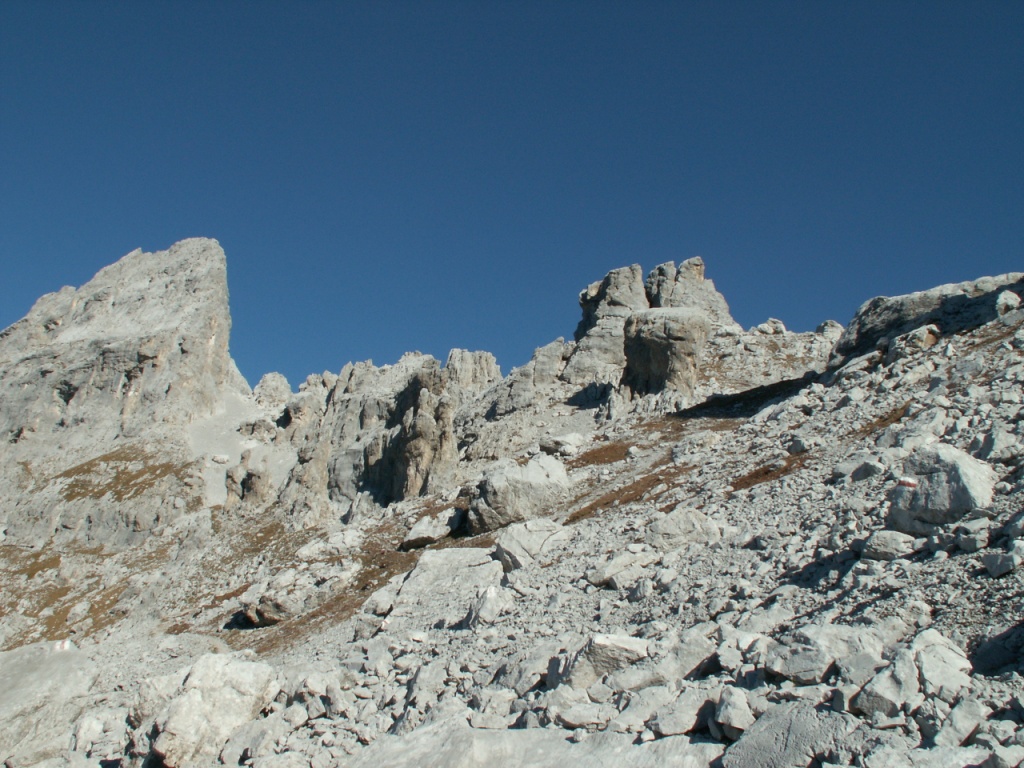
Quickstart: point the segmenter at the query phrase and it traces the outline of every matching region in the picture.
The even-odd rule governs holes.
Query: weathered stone
[[[796,631],[782,643],[770,650],[765,661],[765,668],[771,673],[804,685],[820,683],[829,672],[837,660],[864,654],[877,658],[881,657],[882,645],[877,633],[864,628],[833,624],[816,624],[805,626]]]
[[[897,530],[910,534],[931,533],[933,526],[959,522],[972,509],[989,507],[998,475],[988,465],[950,445],[937,444],[919,449],[905,461],[904,468],[915,482],[898,484],[891,495],[890,525]]]
[[[970,686],[972,666],[963,650],[936,630],[932,629],[925,629],[916,636],[908,648],[914,655],[914,662],[918,670],[921,688],[925,695],[930,697],[934,696],[948,704],[952,704],[962,692]]]
[[[875,676],[852,701],[853,710],[870,717],[877,716],[894,717],[908,704],[914,702],[920,690],[918,669],[915,664],[913,652],[902,650],[896,654],[891,664]]]
[[[883,338],[892,339],[928,324],[934,324],[946,335],[976,327],[992,320],[998,316],[996,305],[1000,295],[1008,289],[1020,294],[1024,277],[1020,272],[941,286],[928,290],[895,297],[879,297],[872,299],[861,306],[836,344],[832,364],[869,351]]]
[[[671,513],[652,522],[648,528],[646,539],[650,545],[661,551],[677,549],[688,544],[710,544],[720,540],[721,534],[719,527],[702,513],[692,508],[680,507]]]
[[[563,379],[571,384],[615,383],[619,381],[626,362],[624,350],[624,323],[633,311],[647,309],[649,304],[645,293],[641,268],[637,265],[611,271],[601,282],[593,283],[579,295],[583,316],[575,333],[576,347],[562,374]]]
[[[776,706],[766,712],[743,734],[741,738],[727,749],[722,760],[723,768],[804,768],[838,748],[858,724],[857,719],[848,715],[816,710],[806,703],[796,702]]]
[[[874,560],[890,561],[913,554],[915,550],[915,540],[913,536],[896,531],[884,530],[875,531],[867,540],[862,555],[865,559]]]
[[[728,685],[722,692],[715,712],[715,721],[722,726],[726,734],[730,739],[735,740],[756,721],[751,711],[747,697],[742,689]]]
[[[180,691],[157,717],[155,727],[156,737],[152,743],[152,751],[168,768],[176,768],[218,755],[230,734],[257,716],[278,692],[279,684],[272,669],[268,665],[248,660],[240,654],[210,654],[202,657],[193,665]]]
[[[654,732],[662,736],[672,736],[686,734],[705,726],[715,716],[716,710],[715,700],[717,691],[696,687],[684,689],[673,702],[659,709],[648,725]]]
[[[522,467],[509,459],[500,463],[487,472],[478,487],[478,497],[474,502],[469,515],[470,529],[477,533],[498,529],[511,524],[538,517],[551,516],[557,511],[554,506],[570,485],[563,463],[553,457],[542,454],[535,457]]]
[[[96,665],[82,652],[67,641],[56,643],[42,642],[0,653],[0,758],[11,765],[32,765],[65,756],[71,727],[88,704],[86,696],[99,674]]]
[[[641,394],[657,393],[669,389],[691,395],[696,385],[696,378],[709,328],[709,320],[703,315],[690,309],[650,309],[632,314],[626,321],[624,327],[624,347],[626,362],[622,380],[633,392]]]
[[[992,711],[989,707],[975,699],[965,699],[953,708],[942,727],[934,738],[935,745],[941,747],[953,747],[960,746],[967,742],[981,724],[988,718]]]
[[[399,547],[404,550],[419,549],[435,543],[449,536],[461,526],[465,514],[460,510],[452,508],[437,515],[428,515],[418,520],[407,533]]]
[[[525,567],[569,539],[570,531],[563,525],[554,521],[542,518],[538,518],[521,523],[511,525],[504,529],[497,535],[495,543],[495,556],[506,572]]]
[[[592,636],[580,650],[568,658],[559,673],[559,681],[578,689],[585,689],[606,675],[621,669],[647,657],[648,653],[648,641],[635,637],[601,634],[597,634]]]

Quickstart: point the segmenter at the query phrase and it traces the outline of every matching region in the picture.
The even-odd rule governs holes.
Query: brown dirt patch
[[[804,467],[813,453],[808,451],[803,453],[788,456],[780,462],[776,462],[755,469],[735,479],[731,484],[734,492],[779,479]]]
[[[892,425],[903,419],[907,414],[911,401],[907,401],[899,407],[894,409],[888,413],[878,417],[851,431],[847,436],[854,439],[863,439]]]

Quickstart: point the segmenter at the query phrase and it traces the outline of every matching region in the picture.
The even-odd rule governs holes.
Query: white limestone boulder
[[[560,523],[544,518],[538,518],[521,523],[514,524],[502,530],[496,537],[495,557],[502,565],[503,569],[507,572],[527,566],[565,542],[570,538],[570,530]]]
[[[251,656],[241,653],[204,655],[192,666],[181,688],[155,720],[155,737],[151,744],[152,752],[169,768],[212,762],[235,731],[257,717],[277,694],[280,686],[274,671],[269,665],[251,660]]]
[[[549,517],[557,512],[557,503],[571,484],[564,466],[557,458],[541,453],[522,466],[511,460],[501,461],[486,472],[477,489],[477,496],[472,505],[469,515],[470,530],[480,533],[504,527],[511,524],[539,517]]]
[[[689,544],[710,544],[721,540],[721,531],[717,524],[698,510],[687,507],[679,507],[669,514],[657,519],[649,525],[646,537],[647,543],[659,551],[671,551]]]
[[[904,470],[908,477],[900,482],[890,494],[889,526],[898,531],[914,535],[934,533],[934,526],[957,523],[973,509],[990,507],[998,476],[990,466],[953,446],[939,443],[921,447],[904,461]]]

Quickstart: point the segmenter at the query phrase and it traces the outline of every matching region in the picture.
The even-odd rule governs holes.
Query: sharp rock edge
[[[572,341],[554,340],[505,377],[489,353],[453,350],[444,362],[412,353],[389,367],[355,362],[292,387],[280,374],[268,374],[251,390],[232,362],[225,257],[217,241],[193,238],[158,253],[132,252],[84,285],[45,296],[0,337],[0,757],[5,766],[467,766],[600,765],[675,766],[1013,766],[1024,758],[1021,595],[1024,557],[1024,390],[1024,276],[1013,273],[865,303],[846,328],[828,320],[813,333],[791,333],[776,319],[746,330],[737,325],[699,260],[617,269],[580,292],[581,320]]]

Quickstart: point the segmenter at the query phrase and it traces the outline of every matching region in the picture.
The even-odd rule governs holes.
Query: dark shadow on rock
[[[251,630],[259,628],[243,611],[237,611],[232,616],[223,626],[222,629],[227,630]]]
[[[1006,290],[1024,295],[1024,281],[1002,285],[991,291],[973,296],[961,293],[944,296],[934,296],[927,292],[894,297],[877,297],[869,301],[860,311],[837,344],[834,355],[841,360],[830,367],[837,367],[841,362],[873,350],[882,337],[892,339],[929,324],[935,324],[943,336],[969,331],[994,320],[999,316],[996,307],[998,296]]]
[[[703,402],[677,412],[673,417],[686,420],[708,418],[750,418],[772,402],[780,402],[795,395],[803,389],[818,380],[819,374],[812,371],[799,378],[789,379],[757,387],[737,393],[712,395]]]
[[[607,383],[603,384],[594,383],[590,383],[575,393],[566,400],[566,404],[579,409],[595,409],[607,402],[613,390],[612,385]]]
[[[969,653],[969,658],[976,672],[988,675],[993,675],[1002,672],[1019,670],[1024,653],[1024,622],[1020,622],[1015,625],[1000,631],[979,643],[977,647]]]
[[[792,584],[805,588],[810,588],[823,591],[834,589],[852,569],[859,562],[859,558],[840,560],[840,553],[836,553],[821,560],[816,560],[786,574],[781,582]],[[837,572],[839,574],[830,578],[829,573]]]

